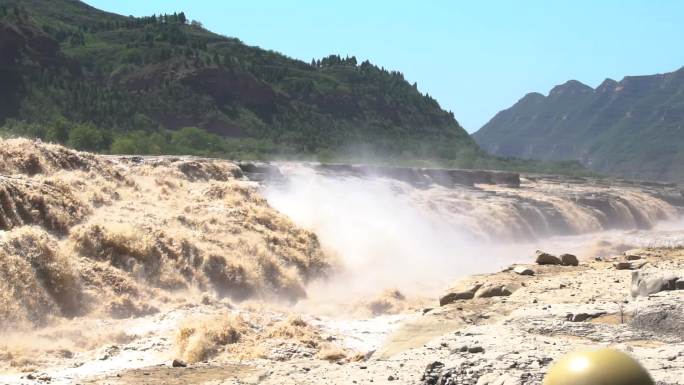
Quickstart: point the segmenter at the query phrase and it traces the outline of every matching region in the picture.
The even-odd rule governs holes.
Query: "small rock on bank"
[[[496,284],[490,284],[485,285],[478,289],[474,297],[477,298],[488,298],[502,296],[510,296],[515,290],[515,288],[506,285]]]
[[[535,272],[530,268],[523,266],[516,266],[512,271],[517,274],[520,275],[524,275],[531,276],[535,274]]]
[[[560,256],[561,264],[564,266],[578,266],[579,262],[578,258],[574,255],[570,254],[563,254]]]
[[[475,294],[482,285],[478,283],[470,287],[465,287],[457,288],[440,298],[440,306],[450,304],[458,300],[464,300],[473,299],[475,296]]]
[[[540,250],[536,250],[536,258],[535,262],[540,265],[559,265],[561,264],[561,260],[559,258],[554,255],[544,252]]]
[[[629,262],[622,261],[614,263],[614,266],[616,270],[635,270],[639,269],[644,266],[647,262],[643,261],[637,262]]]
[[[187,367],[187,364],[183,361],[178,359],[174,359],[172,363],[172,367]]]

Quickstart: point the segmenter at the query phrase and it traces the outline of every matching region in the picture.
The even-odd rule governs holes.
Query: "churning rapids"
[[[220,365],[238,360],[254,366],[302,358],[349,362],[379,348],[392,329],[436,303],[437,296],[457,278],[472,274],[497,272],[515,262],[530,262],[536,248],[555,253],[571,252],[584,259],[613,255],[634,247],[684,247],[684,198],[678,185],[529,175],[505,172],[292,163],[258,163],[184,157],[106,156],[82,153],[38,141],[0,139],[0,383],[24,384],[47,377],[53,385],[87,381],[134,384],[135,368],[166,367],[176,358],[201,366],[204,361],[215,367],[185,373],[199,373],[207,381],[227,375]],[[161,383],[171,373],[158,369]],[[120,381],[106,376],[126,372]]]
[[[271,165],[243,165],[247,175],[262,182],[264,193],[271,205],[294,220],[297,224],[316,233],[325,247],[338,255],[345,267],[345,293],[359,295],[368,287],[389,286],[415,289],[442,290],[445,282],[467,274],[489,272],[514,262],[529,260],[535,249],[577,253],[588,258],[622,252],[629,247],[661,246],[672,247],[684,244],[683,224],[680,219],[684,202],[680,188],[674,184],[632,182],[612,179],[580,178],[530,175],[502,172],[287,163]]]

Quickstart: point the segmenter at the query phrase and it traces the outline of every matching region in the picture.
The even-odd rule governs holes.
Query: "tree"
[[[179,16],[178,14],[178,19],[181,24],[185,24],[187,23],[187,19],[185,14],[183,13],[185,12],[180,12]]]
[[[51,142],[65,143],[69,138],[69,122],[62,117],[60,117],[54,121],[50,123],[45,139]]]
[[[106,147],[106,139],[103,131],[91,124],[78,124],[70,130],[67,142],[69,146],[80,150],[93,151],[97,151]]]
[[[220,142],[220,138],[217,136],[197,127],[185,127],[173,132],[171,140],[172,144],[176,145],[181,149],[206,150],[214,150]]]

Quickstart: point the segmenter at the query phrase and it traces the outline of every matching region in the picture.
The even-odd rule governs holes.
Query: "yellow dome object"
[[[554,364],[544,378],[543,385],[655,385],[653,381],[645,368],[628,354],[612,349],[598,349],[594,350],[580,351],[568,354]]]

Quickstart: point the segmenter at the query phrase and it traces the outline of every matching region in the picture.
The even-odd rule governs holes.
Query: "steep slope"
[[[684,181],[684,170],[680,167],[684,158],[684,67],[675,72],[648,76],[628,76],[619,82],[607,79],[595,89],[573,80],[553,88],[547,97],[536,92],[528,94],[510,108],[500,112],[472,136],[486,151],[494,155],[546,160],[579,160],[587,166],[595,170],[633,178]]]
[[[230,150],[239,153],[296,153],[319,154],[364,144],[366,151],[452,159],[463,153],[480,154],[479,149],[450,113],[441,109],[435,99],[421,93],[398,72],[385,70],[370,63],[334,55],[307,63],[256,47],[247,46],[237,39],[218,35],[206,30],[197,22],[189,22],[183,13],[136,18],[106,13],[75,0],[3,0],[0,4],[0,77],[3,87],[0,91],[0,124],[9,118],[33,124],[10,122],[9,127],[18,133],[71,144],[81,149],[123,152],[187,152],[187,148],[200,147],[207,152],[219,151],[204,141],[216,142],[217,137],[229,138]],[[198,127],[218,136],[205,135],[200,131],[187,131],[172,138],[167,130],[175,131],[188,126]],[[78,124],[84,125],[74,135],[71,130]]]

